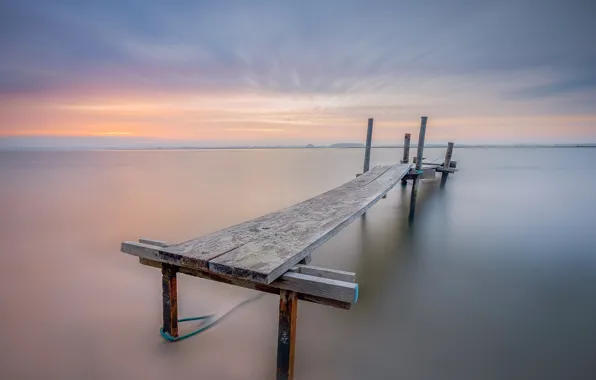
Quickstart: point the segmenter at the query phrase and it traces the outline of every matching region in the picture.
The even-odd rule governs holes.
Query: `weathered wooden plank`
[[[452,167],[447,168],[439,166],[435,168],[436,172],[447,173],[454,173],[459,169],[451,168]]]
[[[282,284],[280,278],[270,284],[263,284],[237,279],[231,278],[217,274],[184,267],[177,267],[177,272],[196,277],[215,281],[273,294],[279,294],[282,288],[292,291],[294,290],[290,282],[297,283],[299,280],[295,278]],[[308,288],[310,292],[315,294],[298,293],[298,298],[305,301],[318,304],[349,310],[354,300],[347,302],[321,296],[320,294],[333,295],[333,292],[326,290],[321,291],[325,286],[324,284],[317,287],[313,286],[309,287],[305,286],[299,286],[300,290]],[[143,258],[139,258],[140,264],[156,268],[162,268],[163,263],[149,259]],[[355,289],[354,284],[347,282],[344,284],[351,289]],[[314,281],[313,276],[309,276],[308,281]],[[356,289],[353,298],[357,298]]]
[[[308,275],[341,281],[351,282],[355,282],[355,273],[351,272],[344,271],[325,268],[299,264],[291,268],[290,271]]]
[[[432,166],[444,166],[444,163],[427,162],[423,162],[422,166],[423,165]],[[450,161],[449,167],[454,168],[456,168],[457,162],[456,160],[452,160],[454,161]]]
[[[419,179],[434,179],[436,170],[435,168],[422,168],[422,174],[420,174]]]
[[[292,380],[294,377],[294,363],[295,353],[296,329],[298,302],[297,294],[295,292],[283,291],[280,293],[279,316],[278,339],[277,362],[277,367],[276,380]]]
[[[275,286],[281,289],[301,293],[319,296],[325,298],[332,299],[344,302],[356,303],[358,296],[358,284],[321,277],[292,272],[287,272],[275,281]]]
[[[275,233],[279,229],[290,223],[303,221],[295,219],[296,212],[305,209],[316,209],[330,203],[347,192],[363,187],[374,181],[388,170],[390,166],[377,166],[366,173],[336,188],[326,192],[318,196],[289,207],[234,226],[229,227],[200,237],[177,244],[170,245],[162,250],[162,257],[168,257],[174,260],[184,260],[184,263],[180,262],[176,264],[199,269],[208,268],[208,261],[223,254],[250,242]]]
[[[374,181],[363,187],[353,190],[345,191],[336,198],[315,207],[305,207],[296,210],[291,222],[279,229],[275,233],[260,239],[254,240],[209,261],[209,271],[223,274],[228,276],[247,279],[268,284],[280,276],[319,246],[337,233],[352,221],[364,213],[395,185],[409,170],[410,164],[398,164],[392,166]]]
[[[368,122],[367,135],[366,139],[365,154],[364,160],[363,173],[365,173],[369,171],[370,161],[370,156],[372,139],[373,127],[373,119],[369,117]]]
[[[137,241],[139,241],[139,243],[160,247],[165,247],[169,245],[167,242],[159,240],[148,239],[144,238],[141,238]]]

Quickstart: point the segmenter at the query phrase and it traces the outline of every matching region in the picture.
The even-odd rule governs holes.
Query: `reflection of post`
[[[443,166],[445,168],[449,168],[451,163],[452,154],[454,146],[454,142],[449,142],[448,145],[447,149]],[[442,188],[445,186],[447,178],[449,173],[445,172],[441,172],[441,180],[440,187]]]
[[[296,334],[296,327],[298,300],[296,292],[281,290],[280,293],[279,316],[278,339],[277,364],[277,380],[289,380],[293,379]]]
[[[373,125],[373,118],[369,118],[368,121],[368,125],[366,141],[365,153],[364,162],[363,173],[365,173],[369,170],[370,162],[370,155],[372,139]]]
[[[421,164],[422,166],[425,135],[427,121],[428,117],[424,116],[422,117],[421,118],[421,123],[418,141],[417,153],[416,162],[416,170],[421,170]]]
[[[403,157],[401,161],[402,164],[405,164],[409,163],[409,156],[410,146],[411,134],[407,133],[406,132],[404,139]],[[404,179],[402,179],[401,182],[402,186],[406,186],[408,182]]]
[[[417,191],[418,183],[419,185],[418,175],[416,175],[416,176],[413,180],[411,192],[409,216],[408,218],[411,223],[414,220],[416,204]]]
[[[176,277],[177,271],[176,267],[164,263],[162,266],[162,286],[163,308],[163,332],[173,337],[178,337],[178,318],[177,295],[177,281]]]

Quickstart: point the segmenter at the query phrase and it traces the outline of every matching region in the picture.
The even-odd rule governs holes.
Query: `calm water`
[[[455,149],[454,157],[462,170],[440,192],[436,182],[426,182],[421,189],[416,223],[409,229],[406,221],[408,193],[399,186],[361,218],[315,252],[313,264],[357,272],[361,300],[350,312],[301,302],[299,314],[296,365],[297,379],[596,379],[596,149]],[[361,167],[362,150],[313,150],[57,152],[0,152],[0,321],[0,379],[274,379],[278,298],[270,294],[236,312],[219,326],[187,341],[169,345],[159,337],[161,297],[160,273],[119,252],[119,242],[144,237],[176,242],[222,228],[298,202],[352,179]],[[181,317],[220,312],[255,294],[251,291],[181,275],[179,294]],[[374,149],[373,161],[380,164],[398,161],[400,149]],[[443,150],[427,149],[427,158],[442,157]]]

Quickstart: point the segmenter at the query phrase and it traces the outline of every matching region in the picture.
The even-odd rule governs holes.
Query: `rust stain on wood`
[[[178,315],[177,292],[177,280],[176,276],[177,272],[177,267],[167,264],[162,264],[162,286],[163,308],[163,331],[168,334],[174,337],[178,337]]]
[[[279,318],[278,342],[277,363],[277,380],[290,380],[294,378],[294,362],[295,352],[296,330],[297,312],[298,302],[297,293],[285,291],[280,291]]]

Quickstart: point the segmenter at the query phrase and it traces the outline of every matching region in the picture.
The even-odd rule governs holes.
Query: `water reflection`
[[[462,170],[440,191],[437,182],[423,184],[419,189],[416,222],[407,226],[409,190],[400,186],[314,254],[313,264],[356,272],[361,291],[359,303],[349,312],[301,302],[295,375],[300,379],[478,379],[594,379],[596,371],[592,353],[596,352],[596,301],[592,295],[596,285],[595,235],[596,209],[593,199],[595,149],[458,149],[453,154]],[[0,239],[3,245],[0,272],[0,296],[3,340],[0,344],[1,378],[89,379],[140,378],[264,379],[274,374],[277,330],[277,297],[268,295],[235,313],[221,325],[185,342],[166,344],[159,335],[161,293],[159,271],[138,265],[135,259],[118,253],[120,241],[143,237],[179,242],[289,205],[328,190],[352,178],[362,162],[361,150],[328,150],[0,153]],[[255,293],[248,290],[183,276],[180,280],[180,310],[183,317],[224,311]],[[374,149],[373,162],[398,162],[402,151],[392,149]],[[428,157],[440,157],[444,151],[428,149]]]

